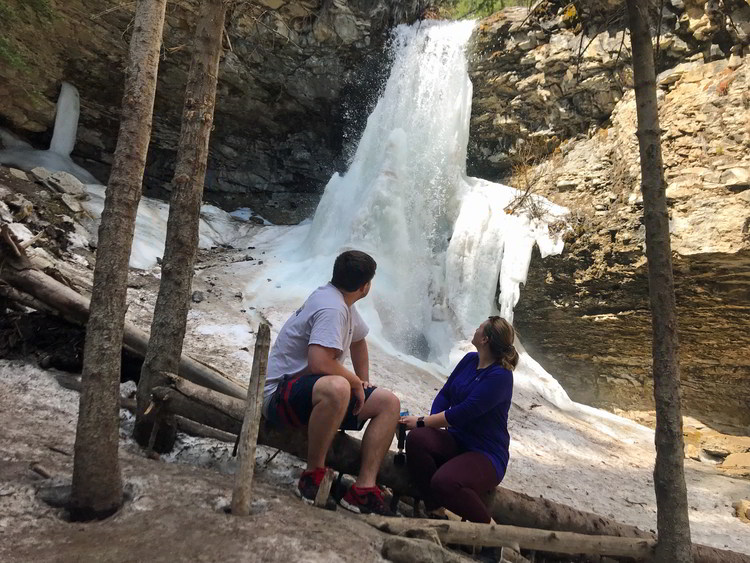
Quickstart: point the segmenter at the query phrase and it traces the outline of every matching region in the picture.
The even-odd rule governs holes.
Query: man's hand
[[[365,401],[365,396],[364,389],[365,381],[360,384],[355,384],[352,388],[352,392],[356,400],[356,403],[352,412],[356,416],[358,415],[364,405]]]

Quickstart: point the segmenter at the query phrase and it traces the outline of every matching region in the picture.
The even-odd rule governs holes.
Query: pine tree
[[[128,267],[151,130],[159,57],[167,0],[139,0],[137,3],[122,105],[122,119],[98,235],[98,245],[91,303],[85,343],[81,393],[75,445],[71,505],[72,517],[84,519],[107,516],[118,509],[123,500],[123,488],[118,456],[119,436],[119,389],[122,345],[125,314]]]
[[[656,409],[656,460],[654,472],[654,481],[657,504],[657,523],[658,541],[655,558],[662,563],[692,563],[691,544],[686,486],[684,474],[684,449],[682,429],[680,382],[678,359],[677,319],[665,185],[661,148],[654,59],[651,36],[648,24],[648,0],[626,0],[629,14],[638,123],[637,136],[639,142],[648,268],[650,303],[652,317],[654,394]]]
[[[219,64],[227,5],[226,0],[205,0],[201,2],[196,27],[182,119],[182,125],[172,189],[161,280],[152,324],[149,344],[138,387],[138,417],[134,434],[141,445],[148,445],[153,423],[143,416],[150,402],[150,390],[165,380],[162,372],[177,373],[182,350],[190,299],[194,263],[196,258],[199,235],[199,218],[208,156],[209,138],[213,123]],[[168,451],[172,447],[175,437],[174,423],[161,424],[154,445],[158,451]]]

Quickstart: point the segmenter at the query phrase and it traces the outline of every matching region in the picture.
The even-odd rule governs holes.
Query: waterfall
[[[510,187],[466,176],[466,162],[472,94],[465,51],[475,22],[427,22],[395,28],[391,45],[395,61],[381,97],[369,118],[347,173],[330,178],[304,242],[299,247],[300,257],[329,257],[348,247],[369,251],[379,263],[371,298],[383,335],[398,349],[422,359],[446,364],[452,343],[469,335],[490,314],[501,314],[512,322],[513,309],[519,298],[519,286],[525,281],[533,245],[538,245],[543,255],[562,251],[560,235],[551,235],[546,223],[558,219],[566,211],[547,202],[545,221],[507,213],[505,208],[520,193]]]

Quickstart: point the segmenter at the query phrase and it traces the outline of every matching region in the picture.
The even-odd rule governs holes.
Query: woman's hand
[[[400,418],[399,422],[405,425],[407,430],[412,430],[416,428],[417,421],[418,417],[413,415],[411,416],[405,416]]]

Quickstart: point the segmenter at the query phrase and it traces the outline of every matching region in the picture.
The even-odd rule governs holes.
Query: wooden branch
[[[76,324],[85,325],[88,319],[89,309],[89,299],[43,272],[34,266],[6,225],[2,225],[0,232],[0,279],[17,290],[29,295],[46,306],[56,311],[65,319]],[[180,361],[179,374],[186,379],[240,399],[246,397],[246,389],[241,383],[219,373],[215,370],[183,354]],[[145,357],[149,338],[147,333],[126,322],[123,343],[141,357]]]
[[[330,467],[326,469],[325,474],[321,482],[313,504],[316,507],[321,508],[325,508],[327,504],[334,479],[334,471]]]
[[[262,322],[258,329],[254,352],[253,363],[247,396],[246,407],[242,428],[239,439],[238,466],[235,476],[235,483],[231,505],[232,514],[246,516],[250,514],[252,482],[255,464],[255,453],[257,444],[263,398],[263,392],[265,384],[270,343],[270,328],[268,324]]]
[[[488,524],[479,524],[468,522],[456,522],[441,520],[420,520],[396,518],[368,517],[367,522],[384,532],[400,535],[411,535],[418,531],[430,530],[435,531],[443,544],[447,543],[493,547],[508,547],[515,551],[522,549],[529,549],[555,553],[617,556],[644,559],[651,557],[656,541],[652,539],[628,538],[599,535],[592,535]]]

